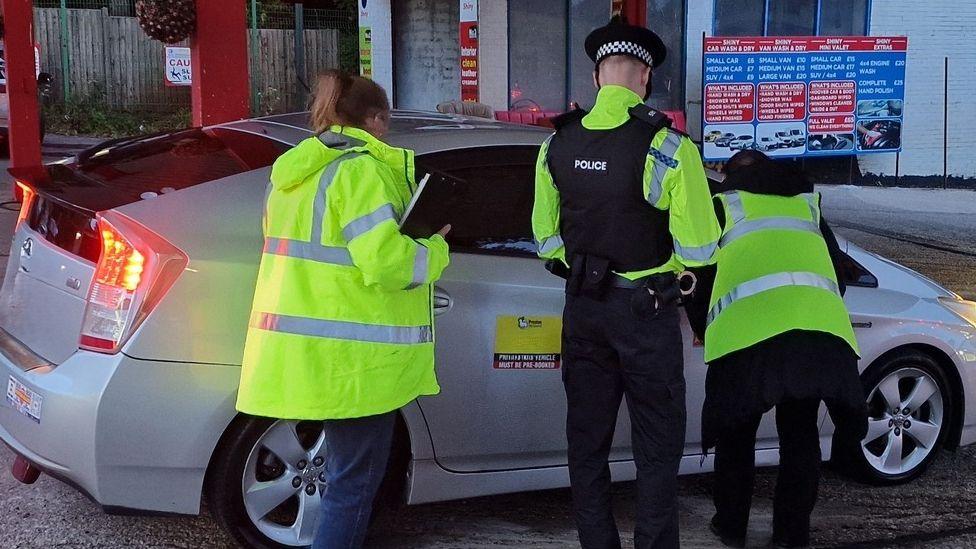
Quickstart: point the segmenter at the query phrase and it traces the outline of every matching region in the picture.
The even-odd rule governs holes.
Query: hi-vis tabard
[[[421,395],[436,394],[439,390],[433,368],[432,284],[448,264],[448,246],[441,236],[414,240],[399,233],[398,220],[413,191],[413,157],[409,151],[389,147],[361,130],[334,127],[330,133],[307,139],[278,159],[273,168],[265,218],[265,240],[245,348],[242,376],[237,405],[240,411],[259,416],[295,419],[331,419],[369,416],[395,410]]]
[[[820,227],[819,193],[811,193],[788,197],[756,194],[736,191],[717,196],[724,207],[726,220],[718,254],[716,278],[709,307],[704,359],[708,362],[791,330],[804,330],[826,332],[844,339],[857,354],[858,349],[848,312],[840,295],[835,272]]]

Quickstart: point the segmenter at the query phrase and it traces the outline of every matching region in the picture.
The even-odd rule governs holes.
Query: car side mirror
[[[52,85],[54,81],[54,77],[50,73],[42,72],[37,75],[37,81],[38,85],[43,86],[48,86]]]

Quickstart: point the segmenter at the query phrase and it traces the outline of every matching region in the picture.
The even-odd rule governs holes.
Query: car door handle
[[[433,300],[435,317],[448,312],[453,307],[453,301],[450,295],[446,292],[438,288],[435,288]]]

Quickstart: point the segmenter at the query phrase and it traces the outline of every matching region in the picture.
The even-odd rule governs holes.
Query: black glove
[[[570,270],[563,261],[557,259],[555,260],[547,260],[545,263],[545,268],[551,273],[561,278],[569,280],[568,279],[570,275]]]
[[[697,276],[697,283],[692,294],[684,297],[685,310],[692,330],[698,339],[704,341],[704,336],[707,325],[707,313],[716,271],[714,266],[687,269]]]

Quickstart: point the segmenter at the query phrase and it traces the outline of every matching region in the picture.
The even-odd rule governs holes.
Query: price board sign
[[[740,150],[755,149],[774,157],[826,156],[900,151],[905,91],[907,37],[706,37],[703,46],[703,156],[706,161],[724,161]]]

